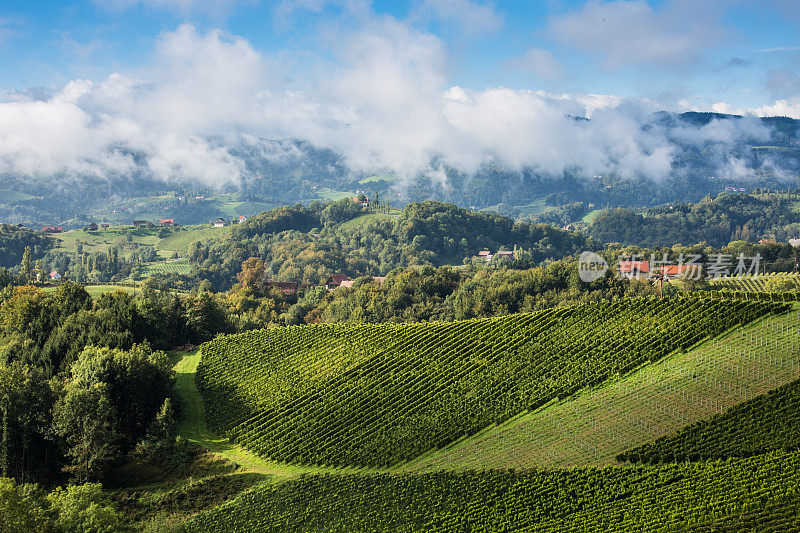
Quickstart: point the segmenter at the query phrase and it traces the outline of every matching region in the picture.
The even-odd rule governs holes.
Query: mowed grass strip
[[[499,426],[493,426],[474,436],[412,461],[401,467],[401,471],[426,471],[444,469],[567,467],[617,464],[616,455],[626,450],[674,433],[686,425],[704,419],[800,377],[800,311],[796,307],[784,316],[765,318],[743,328],[737,328],[686,353],[677,353],[656,363],[646,365],[627,376],[515,418]]]

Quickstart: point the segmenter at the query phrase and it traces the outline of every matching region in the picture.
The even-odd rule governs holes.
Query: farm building
[[[56,271],[54,270],[50,272],[49,276],[52,281],[58,281],[62,279],[62,276]]]
[[[143,220],[133,220],[133,225],[138,227],[143,226],[148,227],[153,225],[153,223],[149,221]]]
[[[226,220],[221,218],[217,218],[211,223],[213,227],[223,227],[228,225],[230,223]]]
[[[329,277],[325,282],[325,286],[328,290],[332,290],[341,286],[343,282],[351,280],[347,275],[341,274],[336,274]]]
[[[175,225],[175,223],[174,219],[159,219],[158,224],[158,226],[165,227],[171,227]]]
[[[45,233],[62,233],[63,231],[63,227],[61,226],[46,226],[41,229]]]
[[[619,261],[619,270],[620,276],[626,278],[637,279],[648,276],[650,271],[650,266],[648,261]]]
[[[87,226],[87,229],[90,231],[97,231],[99,227],[98,226],[95,222],[93,222]]]

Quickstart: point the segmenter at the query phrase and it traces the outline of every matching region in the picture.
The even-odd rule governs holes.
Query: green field
[[[523,216],[532,216],[544,213],[550,211],[557,209],[555,206],[549,206],[545,204],[545,198],[540,198],[535,201],[531,203],[523,205],[515,205],[514,207],[520,211]]]
[[[188,251],[189,246],[193,241],[205,242],[210,240],[223,238],[229,234],[234,226],[232,225],[216,228],[210,225],[198,225],[194,226],[183,226],[173,229],[171,234],[166,237],[158,239],[155,244],[156,250],[171,251],[178,252],[184,254]]]
[[[280,484],[260,484],[217,509],[202,514],[186,526],[189,532],[311,531],[500,532],[575,532],[734,531],[796,532],[800,508],[800,452],[788,453],[780,451],[732,461],[662,465],[657,467],[526,471],[442,472],[413,476],[310,476]]]
[[[259,202],[243,201],[227,201],[225,202],[220,202],[220,211],[230,218],[234,219],[238,219],[239,216],[252,216],[272,209],[277,206],[273,204]]]
[[[146,278],[159,274],[159,275],[170,274],[191,275],[192,268],[187,259],[179,259],[177,260],[169,260],[165,261],[148,263],[143,265],[143,270],[139,276],[139,279]]]
[[[178,424],[178,433],[189,441],[196,443],[222,458],[238,465],[243,471],[269,475],[277,480],[295,477],[304,474],[328,473],[343,474],[376,471],[350,468],[333,469],[274,462],[258,456],[243,447],[229,441],[213,432],[207,427],[204,402],[195,384],[195,376],[201,357],[200,349],[180,357],[174,368],[176,375],[176,388],[183,404],[183,412]]]
[[[122,291],[130,294],[134,293],[134,289],[132,285],[112,284],[99,284],[95,285],[84,285],[84,289],[91,295],[93,299],[98,299],[103,294],[107,292]],[[48,292],[55,290],[56,286],[50,286],[44,287],[41,289]]]
[[[374,221],[393,220],[397,219],[397,215],[384,213],[372,213],[368,214],[365,214],[345,222],[339,225],[339,229],[346,230],[350,230],[361,227],[368,223]]]
[[[387,182],[392,183],[398,180],[395,176],[374,175],[363,179],[359,180],[359,184],[365,185],[366,184],[372,183]]]
[[[0,204],[11,204],[28,200],[35,197],[25,193],[6,189],[0,189]]]
[[[405,465],[404,471],[455,469],[558,467],[590,466],[616,464],[616,454],[675,432],[687,424],[707,418],[728,408],[800,377],[800,309],[796,308],[789,314],[763,319],[742,329],[736,328],[720,338],[708,341],[687,353],[676,353],[663,360],[646,365],[629,375],[523,415],[499,426],[493,426],[473,437]]]
[[[126,254],[134,248],[128,242],[127,236],[130,235],[131,242],[140,245],[154,246],[158,241],[155,230],[135,230],[133,226],[115,226],[106,230],[93,232],[78,229],[52,235],[57,241],[57,249],[73,252],[77,249],[77,245],[81,243],[85,252],[104,252],[113,246],[120,246]]]
[[[592,224],[597,217],[604,210],[600,209],[595,209],[586,214],[582,219],[583,222],[590,224]]]
[[[161,239],[158,235],[162,228],[136,228],[132,226],[113,226],[105,230],[93,232],[78,229],[63,233],[51,235],[58,241],[57,249],[73,252],[77,249],[78,242],[82,244],[85,252],[104,252],[113,246],[120,246],[126,254],[134,249],[133,243],[146,246],[153,246],[162,257],[170,257],[174,251],[185,255],[191,242],[198,241],[203,242],[228,235],[234,226],[227,226],[220,228],[215,228],[209,225],[196,225],[194,226],[181,226],[169,229],[167,235]]]
[[[339,191],[326,187],[318,187],[315,191],[317,195],[320,199],[327,200],[336,201],[354,196],[354,193],[347,191]]]
[[[722,277],[709,280],[709,284],[715,288],[738,291],[759,292],[766,292],[778,282],[786,282],[779,285],[786,285],[782,290],[800,290],[800,275],[777,273],[770,273],[756,276],[728,277]]]
[[[328,531],[672,531],[792,531],[800,516],[800,452],[785,452],[783,441],[750,457],[648,466],[618,465],[616,455],[702,421],[800,378],[800,305],[749,322],[746,313],[731,321],[731,314],[754,309],[731,300],[718,300],[716,309],[673,307],[680,303],[702,307],[710,301],[650,301],[659,327],[633,312],[609,321],[611,308],[602,308],[603,322],[584,314],[574,328],[564,327],[568,314],[544,313],[541,321],[511,317],[429,325],[377,325],[393,331],[384,342],[372,343],[371,325],[288,328],[222,338],[204,345],[200,394],[189,376],[197,366],[197,354],[186,355],[178,366],[178,385],[187,407],[179,432],[250,471],[269,474],[269,479],[221,506],[203,513],[187,524],[187,531],[323,530]],[[526,355],[541,365],[555,351],[563,367],[575,366],[583,352],[596,366],[598,353],[647,355],[646,346],[656,346],[647,334],[653,326],[661,337],[686,347],[680,336],[697,343],[688,350],[668,348],[668,357],[651,356],[629,373],[620,365],[619,372],[588,387],[571,388],[546,403],[406,462],[401,461],[388,468],[329,469],[297,457],[289,463],[278,463],[218,438],[205,423],[202,412],[217,425],[223,417],[239,418],[244,403],[275,413],[285,412],[308,442],[317,439],[315,425],[326,429],[326,446],[355,445],[351,436],[359,432],[359,416],[390,424],[374,431],[381,435],[400,418],[424,425],[426,418],[443,412],[453,424],[488,381],[525,386],[522,380],[535,377],[529,370],[491,367],[492,354],[513,359],[513,348],[537,338],[534,330],[553,340]],[[446,397],[425,396],[434,409],[421,416],[390,408],[389,398],[409,406],[433,372],[408,366],[394,376],[392,352],[411,362],[420,358],[429,337],[441,363],[466,347],[474,353],[474,365],[487,371]],[[208,359],[233,340],[245,341],[215,365],[228,376],[221,388],[233,401],[221,402],[208,387]],[[257,417],[244,424],[246,440],[263,432],[269,417]],[[376,372],[395,385],[407,378],[410,388],[376,387],[369,368],[374,362]],[[314,406],[334,400],[357,410],[323,412]],[[452,378],[438,381],[438,392],[464,379],[444,366],[439,369]],[[783,402],[771,402],[762,417],[787,416]],[[414,434],[409,430],[369,447],[373,452]],[[534,379],[539,386],[557,384],[552,367]],[[481,326],[509,320],[510,327],[493,336]],[[754,427],[752,422],[726,429],[739,440]],[[349,380],[365,394],[363,403],[341,386]],[[514,394],[512,389],[485,388],[489,399]],[[306,448],[308,443],[283,439],[287,450]],[[729,327],[722,333],[710,325],[724,315]],[[285,402],[299,390],[308,392],[303,402]],[[590,322],[606,331],[605,337],[591,336]],[[343,416],[349,432],[335,432]],[[456,343],[457,332],[466,326],[467,337]],[[402,350],[391,344],[410,338]],[[533,322],[544,329],[527,330]],[[294,431],[289,423],[280,432]]]
[[[447,323],[401,324],[318,325],[257,331],[220,338],[204,345],[204,356],[198,376],[211,426],[262,456],[281,461],[340,466],[386,467],[417,458],[425,452],[441,447],[544,404],[633,369],[647,361],[655,361],[674,350],[782,307],[763,302],[635,299],[609,304],[580,305],[528,314]]]

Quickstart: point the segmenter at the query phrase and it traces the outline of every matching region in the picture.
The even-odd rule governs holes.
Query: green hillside
[[[736,277],[722,277],[710,280],[710,285],[714,288],[739,291],[757,292],[776,291],[800,290],[800,276],[793,274],[770,273],[765,275]]]
[[[187,526],[189,532],[309,531],[419,531],[460,532],[464,531],[603,532],[665,531],[718,524],[770,510],[767,516],[756,514],[758,531],[795,531],[800,507],[800,453],[776,452],[756,457],[722,462],[676,464],[659,467],[453,473],[442,472],[413,476],[311,476],[275,485],[267,484],[256,487],[218,509],[202,514]]]
[[[647,364],[628,375],[525,414],[499,426],[493,426],[473,437],[403,466],[404,471],[421,471],[445,468],[452,469],[567,467],[616,464],[616,455],[664,436],[674,434],[687,424],[709,418],[726,409],[800,377],[800,309],[796,308],[788,314],[766,317],[743,328],[738,328],[685,353],[677,352],[658,362]]]
[[[186,253],[190,243],[197,241],[204,242],[209,240],[223,237],[229,234],[233,226],[218,228],[207,225],[183,226],[168,229],[163,234],[161,228],[136,228],[132,226],[113,226],[107,229],[92,232],[79,229],[52,235],[57,241],[57,249],[74,252],[81,243],[85,252],[105,252],[109,247],[118,246],[124,251],[130,251],[136,246],[152,246],[164,256],[169,256],[173,252]]]
[[[768,451],[786,449],[800,449],[800,381],[795,381],[738,405],[707,421],[702,421],[688,426],[675,435],[662,437],[653,442],[623,453],[617,458],[622,461],[663,462],[687,460],[702,460],[723,457],[744,457],[761,454]]]
[[[330,325],[280,328],[224,337],[205,344],[197,381],[206,401],[209,424],[258,454],[280,461],[345,466],[388,466],[407,461],[560,397],[565,397],[679,349],[784,307],[766,302],[639,299],[593,305],[581,305],[512,316],[447,323]]]

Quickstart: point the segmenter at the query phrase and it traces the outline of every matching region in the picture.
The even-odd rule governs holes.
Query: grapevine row
[[[645,362],[656,360],[676,349],[685,349],[703,338],[784,308],[783,304],[762,301],[677,299],[673,300],[635,299],[609,303],[579,305],[511,316],[446,323],[404,324],[315,325],[272,329],[219,338],[205,345],[196,380],[206,403],[209,425],[256,453],[277,461],[336,466],[389,466],[409,460],[513,416],[635,368]]]

